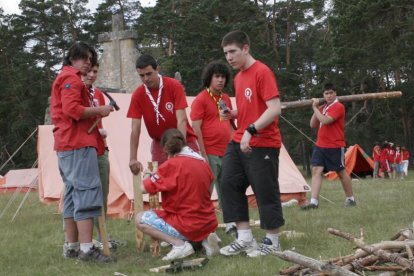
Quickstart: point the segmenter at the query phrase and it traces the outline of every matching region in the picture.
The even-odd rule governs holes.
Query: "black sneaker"
[[[301,210],[308,210],[317,209],[318,207],[318,205],[317,204],[309,203],[310,204],[303,205],[301,206]]]
[[[345,202],[344,207],[355,207],[356,205],[356,201],[351,199],[347,199]]]
[[[68,244],[66,241],[63,246],[63,252],[62,254],[64,258],[77,258],[79,253],[79,249],[70,249]]]
[[[97,247],[93,246],[88,252],[84,253],[84,252],[80,250],[79,252],[78,259],[82,261],[89,262],[96,262],[105,263],[116,262],[116,259],[110,256],[105,256]]]

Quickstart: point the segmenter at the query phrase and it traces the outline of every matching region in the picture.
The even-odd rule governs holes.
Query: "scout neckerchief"
[[[209,94],[215,102],[217,106],[218,114],[220,120],[222,120],[222,117],[220,116],[220,112],[221,106],[220,108],[220,103],[222,100],[222,94],[220,91],[219,95],[219,99],[217,100],[216,98],[210,90],[208,87],[207,90]]]
[[[91,107],[96,107],[97,105],[95,103],[94,98],[94,94],[95,92],[93,86],[88,87],[90,88],[87,87],[88,93],[90,104]]]
[[[334,104],[338,102],[338,101],[337,97],[332,103],[328,105],[326,103],[325,106],[323,107],[322,114],[325,115],[326,115],[328,111]],[[320,123],[320,127],[322,127],[322,123]]]
[[[157,125],[159,125],[159,118],[161,118],[164,122],[165,120],[165,119],[160,112],[159,109],[160,102],[162,94],[163,82],[162,76],[158,74],[159,80],[159,89],[157,101],[156,103],[151,93],[146,85],[144,83],[145,90],[154,108],[154,113],[155,111]]]

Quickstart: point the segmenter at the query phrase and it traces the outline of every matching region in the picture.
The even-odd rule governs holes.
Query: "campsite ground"
[[[356,208],[342,208],[344,197],[339,181],[325,182],[321,194],[334,203],[321,199],[320,208],[307,212],[302,211],[297,207],[289,207],[284,209],[286,224],[283,230],[292,230],[305,233],[304,237],[288,239],[281,237],[282,249],[294,249],[298,252],[317,259],[325,259],[348,254],[354,252],[354,246],[346,241],[328,234],[326,229],[332,227],[359,235],[361,227],[364,231],[366,243],[372,243],[389,239],[401,229],[412,225],[414,218],[414,172],[410,171],[410,175],[405,181],[388,181],[384,180],[374,181],[370,179],[352,181],[358,205]],[[66,260],[61,257],[63,238],[61,217],[56,213],[57,209],[56,205],[47,206],[39,202],[37,193],[31,193],[13,222],[11,220],[24,196],[20,193],[12,202],[13,194],[0,194],[0,234],[0,275],[114,275],[115,271],[127,275],[150,275],[149,268],[165,265],[159,258],[152,258],[147,251],[141,254],[136,253],[134,241],[134,225],[124,220],[108,220],[108,228],[115,237],[127,241],[127,245],[118,249],[114,254],[118,258],[118,263],[103,265],[79,263],[73,260]],[[194,275],[198,273],[205,275],[277,275],[280,269],[292,265],[273,256],[259,259],[249,259],[244,256],[230,257],[214,256],[201,271],[181,273],[184,275]],[[217,230],[225,245],[230,241],[230,237],[226,236],[222,230]],[[257,228],[254,230],[256,237],[261,237],[265,233]],[[257,210],[251,209],[251,218],[258,219]],[[168,250],[163,249],[163,255]]]

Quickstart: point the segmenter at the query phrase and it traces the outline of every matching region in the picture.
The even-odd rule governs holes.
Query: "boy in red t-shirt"
[[[234,80],[237,110],[231,113],[235,118],[237,115],[238,128],[234,133],[223,158],[223,164],[222,179],[220,187],[222,195],[223,219],[225,223],[236,222],[237,228],[237,238],[231,244],[220,249],[220,253],[224,255],[235,255],[245,252],[250,257],[273,254],[280,250],[278,233],[284,221],[280,198],[280,193],[278,180],[279,158],[279,153],[281,145],[281,137],[278,126],[278,118],[281,113],[281,107],[278,88],[274,74],[266,65],[253,58],[250,53],[250,41],[248,35],[241,31],[233,31],[224,36],[221,44],[227,61],[233,68],[239,70]],[[253,235],[249,223],[249,215],[248,204],[245,192],[249,185],[251,185],[257,200],[262,228],[266,230],[266,234],[258,247]]]
[[[380,160],[381,148],[379,142],[375,142],[374,145],[372,155],[374,163],[374,167],[373,176],[374,179],[379,178]]]
[[[310,121],[310,127],[317,129],[317,141],[312,154],[312,187],[310,203],[301,207],[302,210],[316,209],[319,205],[319,195],[321,188],[323,175],[324,171],[336,171],[339,177],[346,196],[345,207],[357,206],[353,195],[351,179],[345,169],[344,159],[345,145],[344,131],[345,107],[338,101],[334,84],[329,83],[324,86],[323,96],[326,103],[320,108],[319,100],[314,98],[312,108],[314,113]]]

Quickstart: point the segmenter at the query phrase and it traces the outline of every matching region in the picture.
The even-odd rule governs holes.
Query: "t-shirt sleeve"
[[[95,89],[94,98],[98,100],[99,106],[103,106],[107,103],[105,103],[105,99],[102,91],[98,89]]]
[[[174,105],[176,110],[183,109],[187,108],[188,106],[186,98],[186,95],[183,86],[177,81],[173,81],[172,84],[171,88],[173,89],[175,97],[174,96],[175,102],[175,104]]]
[[[341,104],[334,104],[330,110],[329,110],[327,115],[332,118],[336,121],[337,120],[345,115],[345,109],[343,105]]]
[[[191,106],[190,117],[192,121],[198,120],[202,120],[204,117],[205,111],[203,107],[202,99],[200,93],[193,101]]]
[[[161,165],[158,169],[157,173],[153,174],[151,177],[144,180],[144,186],[147,191],[152,194],[158,192],[169,191],[174,189],[177,185],[177,179],[179,174],[179,170],[177,166],[171,162],[167,161]]]
[[[84,87],[84,85],[80,79],[75,76],[70,75],[63,79],[62,84],[61,90],[62,106],[62,111],[68,116],[78,121],[81,117],[86,107],[82,103],[82,94]]]
[[[132,94],[129,108],[127,114],[127,118],[131,118],[140,119],[142,118],[142,112],[141,107],[139,103],[139,97],[138,90],[137,90]]]
[[[273,72],[268,68],[264,67],[258,75],[258,91],[260,91],[262,99],[265,101],[267,101],[273,98],[278,97],[280,96],[277,84],[276,79]]]

